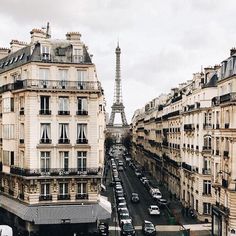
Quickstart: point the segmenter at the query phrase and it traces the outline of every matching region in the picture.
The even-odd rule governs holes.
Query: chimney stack
[[[27,44],[27,43],[20,41],[16,40],[12,40],[10,43],[10,46],[11,52],[15,52],[22,48],[23,48],[28,45]]]
[[[4,58],[4,57],[8,56],[10,49],[6,48],[1,48],[0,46],[0,59]]]
[[[66,39],[68,40],[75,41],[80,41],[81,34],[78,32],[68,32],[66,35]]]
[[[235,48],[231,48],[230,52],[230,56],[233,56],[236,52],[236,48],[234,47]]]
[[[42,29],[32,29],[31,33],[30,31],[31,37],[31,43],[34,43],[40,40],[48,38],[47,37],[47,32],[46,32]]]

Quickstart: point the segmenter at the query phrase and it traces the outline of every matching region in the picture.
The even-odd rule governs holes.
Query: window
[[[25,100],[23,96],[22,95],[19,99],[19,105],[20,115],[24,115],[24,112]]]
[[[86,82],[88,78],[87,78],[88,76],[87,71],[83,70],[77,70],[77,73],[78,85],[80,89],[84,89],[86,85]]]
[[[14,98],[4,98],[3,101],[3,112],[14,112]]]
[[[198,213],[198,205],[199,203],[197,199],[196,200],[196,207],[195,208]]]
[[[87,115],[88,113],[88,102],[87,98],[83,97],[78,97],[77,100],[78,104],[78,108],[77,115]]]
[[[68,171],[69,167],[69,152],[67,151],[63,152],[61,152],[59,153],[60,159],[60,165],[63,169],[64,171]]]
[[[20,138],[20,143],[24,143],[24,123],[20,123],[20,130],[19,134]]]
[[[61,123],[60,125],[59,123],[59,143],[69,143],[69,138],[68,140],[69,134],[69,124],[65,123]]]
[[[43,86],[46,87],[49,79],[49,69],[47,68],[40,68],[39,71],[39,79]]]
[[[204,137],[204,145],[203,149],[207,149],[207,150],[211,149],[211,136],[207,135],[205,136]]]
[[[15,138],[15,134],[14,129],[14,127],[15,129],[14,124],[5,124],[7,125],[3,125],[3,138],[5,139],[9,139],[7,140],[13,139]]]
[[[22,168],[24,167],[24,151],[20,151],[19,160],[19,167]]]
[[[44,172],[49,172],[50,168],[50,152],[49,152],[45,151],[47,152],[42,152],[40,153],[41,157],[41,171]]]
[[[87,163],[87,152],[83,151],[78,151],[77,154],[77,165],[78,171],[86,171]]]
[[[46,196],[50,195],[50,184],[48,183],[43,183],[45,184],[41,184],[41,196]]]
[[[50,47],[45,45],[42,45],[41,48],[41,59],[44,60],[50,60]]]
[[[87,124],[77,124],[77,144],[84,144],[88,142],[87,139]]]
[[[50,108],[50,96],[40,96],[40,114],[43,115],[51,115],[51,111],[49,110]]]
[[[58,200],[66,200],[70,199],[69,190],[68,186],[69,187],[68,183],[59,183],[59,193]]]
[[[76,199],[86,199],[88,198],[87,191],[87,184],[85,183],[80,182],[82,183],[78,183],[77,188],[77,192]]]
[[[67,84],[68,78],[68,70],[62,69],[60,69],[59,72],[59,76],[61,83],[62,88],[65,88]]]
[[[41,138],[40,142],[43,143],[51,143],[51,133],[50,124],[46,123],[42,123],[41,126]]]
[[[211,181],[209,180],[204,180],[203,183],[203,194],[206,195],[210,195],[211,193]]]
[[[59,97],[59,109],[58,114],[61,115],[68,115],[70,114],[69,109],[69,98],[67,97]]]
[[[84,62],[83,61],[82,49],[74,49],[73,62],[78,63]]]
[[[203,214],[211,214],[211,203],[203,203]]]

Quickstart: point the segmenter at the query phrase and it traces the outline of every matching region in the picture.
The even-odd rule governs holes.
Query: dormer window
[[[73,62],[76,63],[82,63],[83,61],[83,56],[82,49],[80,48],[76,48],[78,49],[74,49],[73,58]]]
[[[50,47],[48,46],[42,45],[41,48],[41,59],[45,61],[51,60],[50,59]]]

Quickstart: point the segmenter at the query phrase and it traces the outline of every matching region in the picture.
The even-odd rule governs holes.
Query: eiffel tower
[[[125,128],[129,127],[127,123],[126,116],[125,117],[124,107],[122,99],[121,77],[120,74],[120,58],[121,50],[118,42],[115,53],[116,53],[116,75],[115,82],[114,97],[111,114],[108,125],[109,127],[113,127],[116,125],[114,124],[115,116],[116,114],[120,114],[122,123],[121,127]]]

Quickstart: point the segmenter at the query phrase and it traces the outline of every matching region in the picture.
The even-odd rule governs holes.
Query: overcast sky
[[[31,29],[40,28],[50,22],[53,38],[64,38],[67,31],[79,31],[82,35],[82,41],[89,47],[89,51],[93,55],[93,61],[96,65],[99,78],[104,89],[107,103],[107,110],[110,114],[110,108],[113,102],[113,97],[115,73],[115,49],[119,38],[121,50],[121,71],[123,98],[127,119],[129,123],[133,114],[136,109],[143,107],[145,103],[163,93],[169,92],[171,87],[176,87],[180,83],[192,78],[193,73],[201,71],[201,67],[218,64],[229,56],[229,50],[236,45],[236,29],[235,24],[236,0],[146,0],[75,0],[42,0],[38,1],[28,0],[1,0],[0,9],[0,47],[9,47],[9,43],[12,39],[16,39],[29,42]]]

